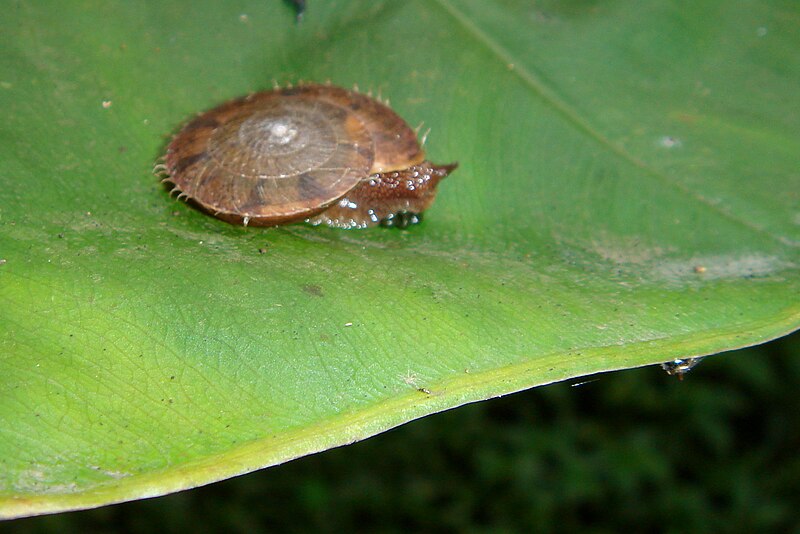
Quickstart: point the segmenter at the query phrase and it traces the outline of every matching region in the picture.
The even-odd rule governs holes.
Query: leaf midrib
[[[782,236],[772,234],[764,228],[721,208],[719,203],[713,202],[692,190],[674,178],[654,168],[613,142],[587,119],[561,98],[534,72],[525,67],[522,62],[517,60],[513,54],[492,38],[464,13],[458,9],[448,0],[434,0],[437,5],[457,22],[504,65],[515,65],[509,72],[533,90],[556,112],[562,116],[577,129],[587,135],[622,160],[644,171],[644,176],[658,180],[718,215],[757,233],[765,236],[781,245],[793,248],[800,247],[800,242],[796,243]]]

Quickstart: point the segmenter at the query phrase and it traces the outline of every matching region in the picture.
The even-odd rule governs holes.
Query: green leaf
[[[433,412],[566,378],[732,349],[781,336],[800,325],[800,95],[800,9],[795,2],[550,2],[459,0],[393,2],[310,2],[301,25],[282,2],[171,2],[165,5],[91,1],[14,3],[0,20],[0,104],[5,114],[0,136],[0,486],[0,518],[82,508],[189,488],[361,439]],[[380,91],[410,124],[431,127],[427,152],[434,162],[460,161],[421,225],[407,231],[341,231],[297,225],[277,229],[233,228],[170,198],[151,171],[169,136],[193,113],[245,93],[273,86],[273,81],[316,80]]]

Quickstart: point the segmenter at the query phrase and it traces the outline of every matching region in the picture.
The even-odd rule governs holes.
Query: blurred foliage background
[[[653,367],[596,376],[581,384],[560,383],[472,405],[419,420],[366,441],[209,486],[164,497],[79,512],[17,520],[0,525],[2,531],[28,533],[67,532],[195,532],[272,530],[277,531],[531,531],[640,531],[789,532],[798,530],[800,463],[800,404],[796,394],[800,379],[800,333],[770,343],[706,359],[681,381]]]

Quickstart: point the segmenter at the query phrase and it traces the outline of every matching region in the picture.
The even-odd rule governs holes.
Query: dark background
[[[680,381],[653,367],[596,376],[583,385],[555,384],[431,416],[362,442],[212,485],[164,497],[84,511],[0,523],[2,532],[95,532],[334,531],[494,531],[532,531],[786,532],[800,531],[800,403],[796,394],[800,383],[800,333],[762,346],[710,357]]]

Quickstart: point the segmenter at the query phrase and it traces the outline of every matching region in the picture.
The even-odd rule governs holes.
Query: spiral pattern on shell
[[[410,168],[423,162],[424,154],[413,130],[395,113],[381,102],[365,95],[333,86],[307,85],[257,93],[231,101],[198,116],[187,124],[169,144],[165,160],[166,171],[176,190],[213,215],[233,223],[260,225],[275,225],[307,219],[325,210],[371,176]]]

